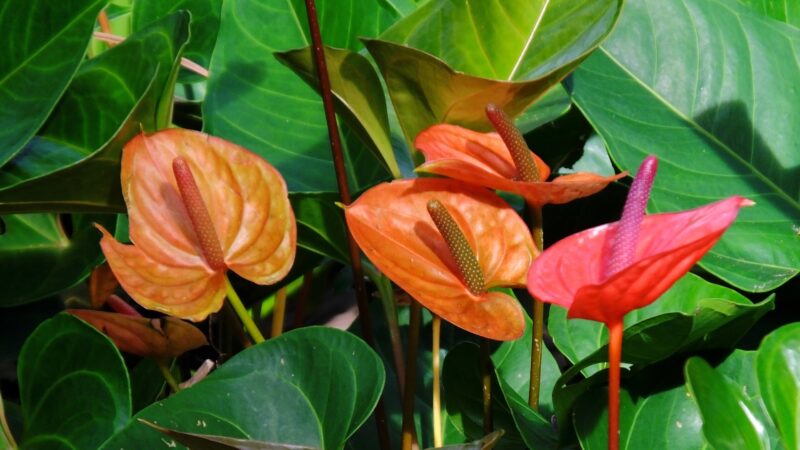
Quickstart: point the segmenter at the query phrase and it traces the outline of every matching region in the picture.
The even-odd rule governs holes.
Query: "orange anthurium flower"
[[[292,266],[296,245],[296,227],[284,180],[275,169],[258,156],[230,142],[190,130],[170,129],[148,136],[141,134],[125,145],[122,159],[121,182],[130,221],[129,232],[133,245],[120,244],[104,228],[101,247],[113,271],[123,288],[143,307],[198,322],[221,308],[226,292],[225,274],[228,269],[257,284],[272,284],[283,278]]]
[[[605,177],[590,173],[576,173],[557,177],[551,182],[546,181],[550,174],[550,168],[537,156],[531,151],[541,181],[526,182],[521,180],[511,153],[501,137],[496,133],[481,133],[457,126],[446,124],[437,124],[423,131],[415,139],[414,144],[425,156],[426,162],[416,169],[421,172],[435,174],[494,189],[515,193],[523,197],[528,204],[540,207],[546,204],[561,204],[599,192],[611,182],[624,177],[625,173],[610,177]]]
[[[524,330],[524,315],[518,301],[504,293],[485,290],[497,286],[524,286],[526,273],[536,251],[526,226],[513,209],[497,196],[487,191],[451,180],[439,179],[412,179],[380,184],[370,189],[346,209],[346,220],[354,238],[370,260],[400,287],[434,313],[457,326],[478,335],[497,340],[511,340],[520,337]],[[445,208],[463,234],[470,248],[461,250],[472,251],[479,267],[465,276],[429,212],[434,205]],[[477,289],[471,282],[475,271],[482,282]]]

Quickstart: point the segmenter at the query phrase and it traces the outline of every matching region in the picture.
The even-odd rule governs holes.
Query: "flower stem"
[[[434,447],[439,447],[443,446],[441,408],[440,377],[441,372],[440,363],[440,344],[441,318],[434,314],[432,321],[432,354],[433,390],[432,406]]]
[[[5,437],[7,442],[10,447],[10,450],[16,450],[18,447],[16,443],[12,434],[5,415],[4,406],[3,400],[0,394],[0,432],[2,432]]]
[[[401,399],[405,391],[405,364],[403,358],[403,347],[397,316],[397,310],[393,286],[389,279],[370,264],[366,264],[364,268],[366,276],[376,285],[383,308],[390,339],[396,377]]]
[[[275,306],[273,311],[271,337],[274,338],[279,336],[282,334],[285,317],[286,304],[287,290],[285,286],[279,289],[276,293],[275,302]]]
[[[536,411],[539,411],[539,396],[541,380],[541,372],[543,341],[544,323],[544,303],[533,297],[533,321],[531,355],[530,378],[529,397],[528,402],[530,407]],[[543,251],[543,220],[541,207],[532,205],[528,205],[529,220],[533,239],[536,247],[539,252]]]
[[[483,429],[484,435],[490,434],[493,430],[493,419],[491,403],[492,401],[492,364],[490,356],[489,340],[485,338],[481,338],[480,343],[480,355],[481,373],[482,387],[483,409]]]
[[[227,295],[229,302],[234,309],[241,322],[247,330],[253,340],[256,344],[264,342],[264,338],[257,326],[253,321],[247,310],[226,275],[225,279],[227,291]]]
[[[179,392],[181,389],[178,382],[174,377],[167,363],[164,359],[156,358],[155,361],[165,380],[169,386],[171,390],[175,393]]]
[[[421,314],[421,305],[416,301],[412,301],[410,307],[410,315],[408,333],[408,342],[407,357],[405,375],[405,389],[402,408],[403,415],[402,422],[402,450],[411,450],[415,440],[414,405],[414,401],[416,381],[416,362],[419,342]]]
[[[623,332],[623,322],[620,320],[614,323],[608,324],[609,332],[609,363],[608,386],[608,450],[618,450],[619,446],[619,408],[620,374],[621,356]]]

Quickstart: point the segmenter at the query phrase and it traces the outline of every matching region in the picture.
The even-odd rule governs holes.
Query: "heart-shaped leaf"
[[[368,418],[382,391],[385,376],[380,359],[364,342],[347,332],[321,327],[308,327],[293,331],[241,352],[197,384],[143,410],[135,416],[162,427],[186,433],[210,434],[252,440],[309,446],[315,448],[341,448],[347,439]],[[157,448],[164,445],[161,434],[133,419],[121,432],[104,445],[103,449],[132,448]],[[173,440],[166,440],[171,447],[179,445]]]
[[[180,11],[153,24],[97,57],[85,62],[47,122],[27,147],[5,166],[0,174],[0,211],[87,211],[116,212],[124,210],[119,179],[121,148],[127,141],[142,130],[153,131],[158,127],[157,113],[161,99],[172,96],[174,71],[177,67],[182,48],[188,40],[189,15]]]
[[[0,12],[0,27],[4,35],[0,48],[3,57],[0,63],[0,104],[4,105],[0,111],[0,167],[16,155],[41,126],[61,97],[83,58],[98,13],[107,4],[108,0],[81,0],[73,2],[54,3],[44,0],[6,0]]]
[[[256,0],[243,0],[223,3],[220,29],[211,62],[207,96],[203,106],[204,131],[235,142],[265,157],[284,175],[291,191],[336,191],[336,182],[320,96],[293,72],[274,57],[273,53],[309,46],[306,12],[300,3],[289,0],[267,2]],[[387,3],[356,0],[328,0],[316,2],[321,29],[326,45],[353,50],[362,48],[356,36],[375,36],[398,18],[398,12]],[[345,128],[346,154],[351,187],[358,189],[387,176],[383,167],[355,136]]]
[[[71,448],[78,449],[96,449],[111,435],[124,427],[131,414],[130,386],[127,371],[121,356],[110,340],[82,321],[69,315],[59,314],[38,327],[26,342],[20,355],[18,370],[21,399],[25,423],[25,431],[20,444],[27,449]]]
[[[624,169],[634,169],[648,153],[657,155],[662,163],[650,201],[650,212],[683,210],[737,193],[756,201],[756,207],[745,210],[715,248],[700,263],[704,268],[741,289],[756,292],[772,290],[800,271],[800,241],[797,236],[800,154],[796,149],[800,128],[793,125],[800,119],[800,90],[795,88],[799,72],[795,50],[800,44],[800,29],[761,18],[755,11],[730,0],[630,0],[613,35],[573,74],[571,87],[575,101],[604,140],[616,164]]]
[[[798,353],[800,349],[800,324],[794,323],[780,328],[766,337],[759,348],[756,357],[756,368],[759,389],[767,409],[779,432],[782,440],[786,448],[797,448],[800,438],[797,434],[800,430],[800,416],[797,409],[800,392],[800,357]]]

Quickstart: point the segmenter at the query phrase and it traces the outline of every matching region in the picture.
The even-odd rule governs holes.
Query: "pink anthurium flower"
[[[414,144],[425,156],[426,162],[418,167],[417,171],[439,175],[494,189],[515,193],[523,197],[528,204],[539,207],[548,204],[561,204],[599,192],[610,183],[627,175],[622,173],[611,177],[605,177],[591,173],[575,173],[558,177],[550,182],[546,181],[550,174],[550,168],[534,153],[526,149],[534,159],[539,181],[526,181],[521,177],[511,153],[499,134],[495,133],[481,133],[457,126],[446,124],[439,124],[426,129],[416,137]]]
[[[228,269],[255,283],[272,284],[283,278],[292,266],[296,245],[296,227],[284,180],[275,169],[258,156],[230,142],[191,130],[169,129],[150,135],[140,134],[125,146],[122,159],[121,182],[130,221],[129,231],[133,246],[117,242],[102,226],[101,247],[117,279],[130,296],[143,307],[198,322],[220,309],[226,294],[226,273]]]
[[[483,189],[463,185],[457,181],[441,179],[412,179],[380,184],[370,189],[346,209],[346,220],[355,240],[371,261],[401,288],[434,313],[457,326],[481,336],[497,340],[513,340],[523,335],[525,325],[523,312],[517,300],[503,293],[487,290],[491,287],[524,285],[526,271],[537,252],[526,226],[513,209],[497,196]],[[459,234],[458,228],[466,240],[452,237]],[[470,258],[478,264],[469,264]]]
[[[735,219],[740,208],[754,204],[750,200],[735,196],[695,209],[676,213],[645,215],[645,209],[657,167],[657,160],[651,156],[643,162],[631,187],[621,221],[604,225],[569,236],[548,248],[534,262],[528,275],[528,289],[533,296],[543,301],[568,308],[568,317],[594,320],[607,324],[609,331],[609,450],[618,449],[619,417],[619,376],[624,315],[632,310],[643,307],[653,302],[666,291],[712,248]]]

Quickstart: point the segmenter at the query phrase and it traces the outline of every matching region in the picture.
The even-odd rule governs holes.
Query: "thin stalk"
[[[156,358],[155,361],[165,380],[169,386],[173,393],[178,393],[181,389],[178,382],[174,377],[169,367],[164,359]]]
[[[483,429],[484,435],[490,434],[493,430],[493,419],[491,403],[492,401],[492,364],[490,356],[489,340],[485,338],[481,338],[480,343],[480,356],[481,372],[483,407]]]
[[[415,442],[414,405],[414,401],[416,382],[416,362],[419,342],[421,322],[421,305],[416,301],[412,301],[410,308],[410,315],[408,333],[408,345],[405,375],[405,385],[406,389],[403,396],[403,401],[402,410],[403,414],[402,425],[402,450],[411,450]]]
[[[111,34],[112,32],[110,25],[109,19],[107,13],[104,8],[99,14],[98,17],[98,21],[101,31],[105,33]],[[109,48],[116,44],[106,41],[105,42],[106,46]]]
[[[226,277],[227,296],[230,304],[233,308],[242,323],[255,343],[258,344],[265,340],[258,327],[253,321],[251,317],[238,295],[235,291],[227,276]]]
[[[441,408],[440,377],[441,372],[440,363],[440,344],[441,318],[437,315],[433,314],[432,323],[432,354],[433,390],[432,406],[434,447],[439,447],[443,446]]]
[[[401,398],[405,391],[405,367],[402,343],[397,316],[397,311],[393,286],[390,280],[371,265],[368,264],[364,266],[366,276],[377,286],[383,308],[390,339],[396,377]]]
[[[5,415],[4,406],[3,400],[0,394],[0,428],[3,434],[5,435],[7,443],[11,446],[9,450],[17,450],[18,446],[14,439],[13,434],[12,434]]]
[[[619,404],[620,382],[620,372],[623,330],[623,323],[621,320],[615,323],[608,324],[609,330],[609,362],[608,385],[608,450],[619,450]]]
[[[323,44],[314,0],[305,0],[306,9],[313,50],[315,65],[319,81],[320,91],[322,97],[339,193],[341,203],[348,206],[351,201],[342,147],[337,125],[330,81],[325,58]],[[349,252],[358,305],[359,315],[362,326],[362,337],[369,346],[376,350],[371,319],[368,306],[366,289],[363,277],[363,270],[357,245],[348,228],[347,232]],[[375,416],[381,450],[387,450],[391,448],[384,405],[382,396],[375,407]]]
[[[282,334],[285,317],[286,304],[287,292],[287,288],[284,286],[279,289],[276,293],[275,304],[272,317],[272,324],[271,337],[274,338],[279,336]]]
[[[533,297],[533,321],[531,353],[530,379],[529,396],[528,402],[530,407],[536,411],[539,411],[539,398],[541,378],[542,353],[544,344],[543,340],[544,324],[544,303]],[[543,251],[543,220],[541,207],[532,205],[528,205],[529,218],[533,240],[536,247],[539,252]]]

